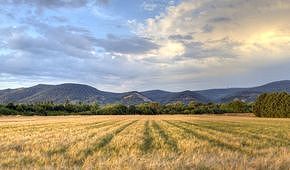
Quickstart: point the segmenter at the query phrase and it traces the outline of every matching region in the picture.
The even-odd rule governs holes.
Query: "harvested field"
[[[33,168],[60,169],[80,169],[152,169],[290,169],[290,119],[270,119],[250,117],[230,116],[213,116],[207,115],[201,116],[164,115],[160,116],[82,116],[30,117],[0,117],[0,169],[29,169]]]

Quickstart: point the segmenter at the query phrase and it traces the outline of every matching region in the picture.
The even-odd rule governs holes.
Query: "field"
[[[198,116],[183,116],[179,115],[173,116],[165,115],[163,116],[94,116],[40,117],[0,117],[0,169],[29,169],[33,168],[58,169],[174,169],[290,169],[290,119],[270,119],[236,116],[212,116],[208,115]]]

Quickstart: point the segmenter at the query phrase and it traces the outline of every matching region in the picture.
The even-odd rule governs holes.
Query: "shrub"
[[[284,92],[282,93],[266,93],[259,96],[256,101],[253,107],[253,111],[256,116],[261,117],[282,117],[280,118],[290,117],[290,96],[288,93]]]
[[[18,113],[14,110],[12,110],[5,107],[0,107],[0,115],[15,115]]]
[[[225,111],[223,112],[234,113],[242,113],[251,112],[251,105],[248,104],[239,100],[234,100],[236,101],[233,101],[229,103],[223,104],[221,105],[221,109]]]

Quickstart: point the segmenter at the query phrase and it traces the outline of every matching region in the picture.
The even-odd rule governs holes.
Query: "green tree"
[[[135,105],[130,105],[128,108],[128,114],[132,115],[137,114],[137,110]]]
[[[253,111],[256,116],[261,117],[290,117],[290,96],[288,93],[284,92],[282,93],[266,93],[259,96],[256,101],[253,107]]]
[[[95,103],[91,105],[90,110],[92,113],[96,114],[97,112],[100,108],[99,104],[96,102]]]

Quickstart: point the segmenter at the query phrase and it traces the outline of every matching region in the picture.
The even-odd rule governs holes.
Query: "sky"
[[[81,83],[93,86],[101,90],[116,92],[159,89],[172,91],[193,90],[215,88],[242,87],[255,86],[273,81],[290,79],[290,0],[0,0],[0,89],[26,87],[41,84]]]

